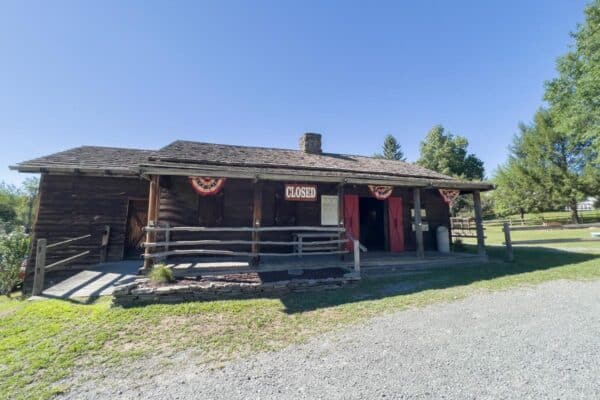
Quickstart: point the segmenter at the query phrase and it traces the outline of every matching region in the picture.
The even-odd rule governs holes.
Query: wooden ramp
[[[137,276],[137,271],[141,265],[141,261],[121,261],[98,264],[90,268],[76,271],[70,271],[53,274],[48,274],[45,284],[46,285],[41,296],[33,296],[32,299],[49,298],[70,299],[95,297],[113,294],[114,286],[134,281]]]

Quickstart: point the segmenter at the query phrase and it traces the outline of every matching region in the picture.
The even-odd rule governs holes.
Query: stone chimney
[[[307,153],[316,154],[322,154],[321,141],[321,134],[315,133],[304,133],[301,137],[299,142],[300,150]]]

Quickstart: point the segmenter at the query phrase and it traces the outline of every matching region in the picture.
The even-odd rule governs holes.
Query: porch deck
[[[345,268],[352,271],[354,263],[350,254],[343,259],[338,255],[306,255],[302,257],[263,257],[258,267],[250,266],[248,261],[237,259],[211,258],[197,258],[166,263],[178,277],[229,273],[238,272],[274,271],[302,269]],[[413,253],[366,252],[361,254],[361,274],[367,276],[391,273],[409,273],[430,268],[459,265],[468,263],[483,262],[487,261],[487,257],[468,253],[456,253],[444,254],[437,252],[426,252],[425,258],[419,258]]]
[[[99,264],[76,271],[49,274],[42,297],[69,299],[110,295],[116,285],[134,281],[138,270],[143,262],[127,260]],[[167,263],[178,277],[234,273],[337,268],[353,269],[353,261],[349,255],[345,261],[334,255],[328,256],[319,255],[317,256],[292,257],[284,259],[280,257],[263,258],[259,267],[251,267],[247,261],[231,260],[220,258],[209,258]],[[463,265],[487,261],[487,258],[475,254],[459,253],[443,254],[435,252],[427,252],[424,259],[419,259],[413,254],[396,254],[380,252],[369,252],[361,255],[361,275],[366,276],[393,274],[416,274],[440,267],[458,267]]]

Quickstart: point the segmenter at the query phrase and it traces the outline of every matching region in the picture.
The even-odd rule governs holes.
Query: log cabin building
[[[88,254],[77,261],[77,266],[141,257],[144,243],[165,242],[156,231],[144,232],[144,227],[169,227],[168,240],[173,244],[170,248],[146,247],[146,267],[153,261],[152,253],[167,251],[168,256],[236,254],[258,260],[260,255],[299,252],[296,244],[292,249],[283,242],[299,242],[294,227],[314,228],[317,237],[324,232],[342,232],[337,239],[333,237],[328,240],[340,253],[351,247],[342,240],[355,239],[369,252],[412,253],[423,258],[425,250],[437,250],[436,231],[440,225],[450,229],[449,200],[458,194],[473,193],[479,252],[485,254],[479,192],[493,188],[489,183],[463,181],[405,162],[359,156],[322,152],[321,134],[307,133],[301,136],[299,150],[236,146],[184,141],[176,141],[157,151],[88,146],[79,147],[17,164],[11,168],[24,172],[41,173],[39,206],[32,239],[45,238],[50,243],[88,234],[89,238],[47,255],[47,263],[89,250]],[[99,254],[100,237],[108,226],[111,232],[103,255]],[[32,254],[28,263],[27,277],[31,276],[36,254]],[[204,250],[190,251],[190,245],[203,244]],[[258,231],[259,227],[273,230]]]

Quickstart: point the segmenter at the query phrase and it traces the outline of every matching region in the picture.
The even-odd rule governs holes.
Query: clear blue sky
[[[84,144],[126,147],[157,148],[177,139],[290,148],[296,148],[299,135],[306,131],[323,133],[325,151],[371,155],[378,150],[386,133],[397,136],[409,160],[417,159],[419,142],[433,125],[441,123],[452,132],[468,137],[471,150],[484,160],[488,176],[503,160],[519,121],[528,121],[542,103],[543,83],[554,76],[554,60],[568,49],[569,35],[583,19],[585,0],[419,1],[359,2],[337,1],[157,2],[19,1],[1,3],[0,9],[0,180],[18,184],[26,175],[8,171],[9,164]]]

